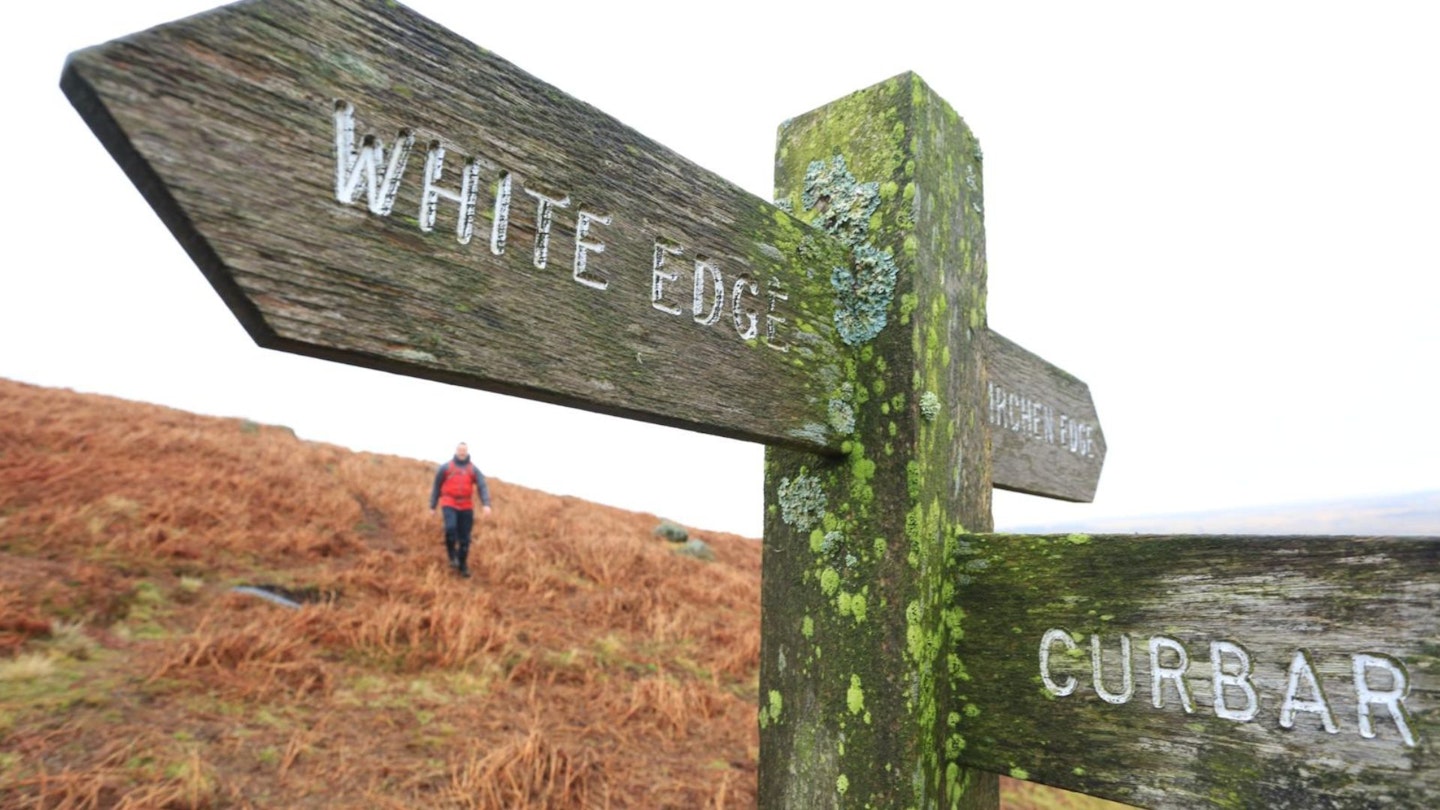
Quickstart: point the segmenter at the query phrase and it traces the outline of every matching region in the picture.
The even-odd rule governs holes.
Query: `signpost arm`
[[[985,609],[969,616],[955,652],[970,664],[966,699],[978,707],[962,761],[1064,788],[1149,808],[1248,807],[1435,807],[1440,791],[1440,651],[1436,645],[1436,618],[1440,613],[1440,544],[1433,538],[1085,535],[1053,536],[993,535],[969,538],[959,550],[967,582],[963,593]]]
[[[782,206],[850,244],[852,262],[824,279],[837,303],[836,326],[851,350],[829,400],[831,425],[849,435],[840,459],[771,447],[767,452],[762,618],[760,803],[762,807],[998,807],[996,776],[960,768],[968,722],[959,703],[968,679],[965,662],[950,653],[966,618],[957,603],[954,547],[963,532],[989,532],[991,481],[984,406],[985,258],[979,149],[961,118],[915,75],[904,74],[786,123],[780,132],[776,175]]]

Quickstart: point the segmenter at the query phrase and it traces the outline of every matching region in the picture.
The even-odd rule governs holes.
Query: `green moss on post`
[[[917,77],[907,73],[788,122],[780,131],[776,180],[781,205],[848,245],[852,262],[830,273],[838,331],[852,351],[834,391],[852,435],[843,456],[830,458],[771,448],[766,461],[767,520],[763,591],[762,690],[783,694],[787,721],[767,724],[761,733],[760,798],[761,807],[996,808],[996,777],[959,767],[968,722],[965,662],[950,652],[964,625],[954,552],[963,532],[990,530],[990,471],[982,420],[969,418],[983,405],[980,341],[985,322],[985,263],[978,145],[960,118]]]

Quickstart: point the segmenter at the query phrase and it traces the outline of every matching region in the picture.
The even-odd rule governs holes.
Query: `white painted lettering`
[[[1117,693],[1110,693],[1103,684],[1103,660],[1099,635],[1091,635],[1093,685],[1097,695],[1107,702],[1114,704],[1123,704],[1128,702],[1133,695],[1134,687],[1131,657],[1131,646],[1129,636],[1121,634],[1121,690]]]
[[[759,286],[747,276],[742,275],[734,284],[732,292],[732,319],[737,332],[743,340],[749,340],[757,337],[758,329],[759,313],[752,309],[742,309],[742,298],[748,292],[752,296],[759,296]]]
[[[1250,722],[1258,712],[1258,695],[1250,680],[1253,668],[1250,657],[1246,651],[1238,645],[1228,641],[1212,641],[1210,645],[1214,702],[1214,710],[1218,717],[1239,722]],[[1245,700],[1244,706],[1238,710],[1230,708],[1227,702],[1226,686],[1241,690]],[[1230,673],[1225,671],[1225,661],[1226,655],[1238,662],[1238,672]]]
[[[538,269],[545,269],[548,260],[549,244],[554,208],[568,208],[570,201],[568,196],[554,197],[525,187],[523,192],[537,200],[536,221],[536,233],[533,256],[533,264]]]
[[[490,246],[492,254],[497,255],[503,254],[507,238],[512,189],[512,179],[509,172],[502,172],[496,186]]]
[[[1021,435],[1028,439],[1057,446],[1073,454],[1089,458],[1096,457],[1095,426],[1077,420],[1073,417],[1057,410],[1047,402],[1010,390],[991,382],[988,386],[988,408],[989,422],[993,427]]]
[[[1339,732],[1323,690],[1316,676],[1307,651],[1297,650],[1289,667],[1286,689],[1280,710],[1279,725],[1287,729],[1293,728],[1295,715],[1299,712],[1310,712],[1319,714],[1324,728],[1331,735]],[[1310,700],[1301,700],[1297,698],[1302,678],[1307,684],[1309,689],[1316,697]]]
[[[1388,656],[1362,653],[1352,655],[1352,668],[1358,707],[1359,730],[1362,737],[1372,739],[1376,736],[1373,726],[1371,706],[1378,703],[1385,706],[1400,733],[1402,739],[1408,747],[1415,747],[1418,743],[1407,719],[1407,712],[1402,703],[1408,694],[1410,685],[1407,673],[1400,662]],[[1389,689],[1377,689],[1369,682],[1369,672],[1374,668],[1388,673],[1390,684]]]
[[[387,164],[383,142],[370,135],[365,136],[358,150],[355,145],[354,107],[347,102],[337,101],[335,106],[336,200],[344,204],[353,204],[363,179],[370,213],[387,217],[392,211],[402,174],[414,141],[413,133],[403,128],[398,133]],[[385,165],[383,176],[379,173],[381,165]]]
[[[694,266],[692,313],[695,322],[706,326],[715,324],[722,315],[725,303],[725,290],[723,277],[717,266],[710,262],[706,257],[701,256],[696,258]],[[709,309],[705,310],[705,301],[707,286],[712,292]]]
[[[1406,702],[1412,686],[1404,661],[1381,653],[1350,653],[1350,677],[1355,693],[1359,735],[1364,739],[1397,738],[1408,748],[1419,747],[1419,735]],[[1208,641],[1213,704],[1215,716],[1238,723],[1253,723],[1261,713],[1260,689],[1280,687],[1264,675],[1258,677],[1251,652],[1233,640]],[[1332,706],[1309,650],[1297,649],[1289,662],[1277,723],[1282,730],[1295,729],[1297,715],[1308,713],[1318,715],[1318,723],[1310,721],[1309,729],[1317,725],[1333,736],[1340,732]],[[1195,714],[1196,701],[1187,677],[1191,662],[1185,646],[1175,638],[1159,635],[1148,637],[1152,707],[1165,710],[1166,682],[1171,682],[1185,714]],[[1043,633],[1038,648],[1039,677],[1047,694],[1065,698],[1077,693],[1081,684],[1079,674],[1052,671],[1053,656],[1078,657],[1077,639],[1064,629],[1052,627]],[[1093,690],[1103,702],[1119,705],[1132,701],[1134,688],[1130,635],[1120,634],[1121,673],[1118,692],[1107,688],[1103,645],[1100,634],[1090,634],[1090,660]],[[1393,735],[1375,726],[1386,725],[1387,717],[1396,730]],[[1002,403],[997,395],[991,402],[998,406]]]
[[[1076,650],[1077,646],[1069,633],[1061,629],[1052,628],[1046,631],[1042,638],[1039,650],[1039,664],[1042,681],[1045,687],[1050,693],[1063,698],[1075,692],[1078,684],[1077,680],[1072,676],[1067,675],[1063,685],[1057,684],[1051,677],[1049,669],[1050,649],[1057,642],[1063,645],[1069,650]]]
[[[457,203],[459,207],[456,228],[457,240],[462,244],[468,244],[473,233],[476,206],[479,190],[479,164],[472,160],[467,162],[461,174],[461,187],[458,192],[438,187],[436,183],[441,179],[446,149],[437,141],[432,141],[427,154],[420,204],[419,226],[423,232],[433,231],[437,216],[438,205],[441,198]]]
[[[596,275],[587,268],[587,256],[592,253],[602,253],[605,249],[605,243],[588,239],[590,227],[594,223],[605,225],[611,224],[612,219],[609,215],[599,214],[580,208],[577,212],[573,277],[576,282],[595,289],[604,290],[608,287],[608,279]]]
[[[1163,636],[1152,636],[1148,642],[1152,679],[1152,705],[1156,708],[1163,708],[1164,703],[1163,690],[1163,682],[1168,680],[1173,682],[1180,698],[1185,713],[1194,713],[1194,706],[1184,677],[1189,665],[1188,655],[1179,641]],[[1160,658],[1162,649],[1172,651],[1178,660],[1175,666],[1162,665]]]
[[[772,348],[784,352],[788,352],[788,346],[777,339],[778,326],[785,324],[786,319],[776,314],[777,301],[788,301],[788,294],[784,292],[783,288],[780,283],[772,278],[768,284],[769,306],[766,315],[766,344]]]
[[[652,274],[652,307],[667,314],[678,315],[682,312],[680,307],[665,300],[665,284],[675,282],[678,278],[678,272],[666,270],[667,256],[679,256],[684,252],[680,245],[656,238],[654,246]]]

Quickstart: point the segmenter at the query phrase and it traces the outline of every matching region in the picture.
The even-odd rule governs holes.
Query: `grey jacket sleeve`
[[[435,510],[440,496],[446,464],[441,464],[436,474],[432,488],[432,492],[430,498],[430,509]]]
[[[491,502],[488,487],[484,474],[476,467],[475,468],[477,487],[482,504],[486,507],[491,507]]]

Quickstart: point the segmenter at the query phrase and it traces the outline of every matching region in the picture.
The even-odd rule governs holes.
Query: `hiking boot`
[[[463,566],[458,566],[457,571],[458,569],[459,576],[463,578],[470,578],[471,574],[467,567]]]

